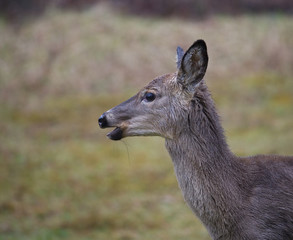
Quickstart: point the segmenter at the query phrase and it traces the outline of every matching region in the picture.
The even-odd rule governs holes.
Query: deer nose
[[[107,121],[107,119],[105,114],[106,113],[102,114],[98,120],[100,128],[106,128],[108,124]]]

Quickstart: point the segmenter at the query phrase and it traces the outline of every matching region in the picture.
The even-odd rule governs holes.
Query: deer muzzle
[[[112,140],[119,140],[124,137],[128,135],[129,120],[134,117],[136,113],[134,109],[135,109],[136,96],[133,97],[107,111],[101,115],[98,121],[100,127],[103,128],[108,128],[115,127],[115,129],[106,135]]]
[[[113,118],[112,113],[108,112],[104,113],[103,113],[98,120],[98,121],[100,128],[108,128],[115,127],[115,129],[107,134],[107,137],[112,140],[119,140],[123,138],[123,129],[125,129],[125,126],[121,123],[116,122],[115,119],[113,122]]]

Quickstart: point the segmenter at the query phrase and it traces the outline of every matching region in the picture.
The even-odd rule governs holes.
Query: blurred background
[[[164,147],[163,138],[130,138],[115,143],[106,138],[107,130],[99,129],[97,122],[99,116],[105,111],[131,96],[156,76],[175,71],[175,48],[180,44],[185,50],[197,39],[202,38],[207,42],[210,59],[207,73],[205,78],[215,100],[232,151],[241,156],[261,153],[293,155],[293,0],[243,0],[239,1],[191,0],[178,1],[174,0],[120,0],[101,1],[93,0],[20,0],[10,1],[0,0],[0,232],[0,239],[11,240],[22,239],[102,239],[144,240],[155,239],[198,239],[202,240],[209,239],[207,232],[187,207],[178,188],[171,161]]]

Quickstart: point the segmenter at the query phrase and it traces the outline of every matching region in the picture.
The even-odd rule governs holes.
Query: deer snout
[[[107,118],[105,113],[103,114],[102,114],[98,120],[98,121],[100,128],[105,128],[109,125],[108,124]]]
[[[98,121],[100,128],[116,127],[115,129],[107,134],[108,138],[109,138],[112,140],[120,140],[122,137],[123,139],[123,133],[122,126],[118,127],[118,123],[112,120],[113,116],[109,111],[101,115]]]

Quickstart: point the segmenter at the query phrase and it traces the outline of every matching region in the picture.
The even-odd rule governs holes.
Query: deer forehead
[[[180,84],[177,83],[177,73],[174,73],[170,74],[166,74],[158,77],[151,81],[142,91],[154,90],[171,92],[175,91],[180,90]]]
[[[159,96],[166,96],[174,106],[180,107],[185,109],[188,105],[192,97],[193,96],[189,94],[191,93],[184,90],[182,84],[178,83],[177,78],[177,72],[169,74],[166,74],[158,77],[153,80],[140,91],[137,96],[138,98],[142,98],[146,93],[147,92],[154,92],[155,94],[159,94]]]

